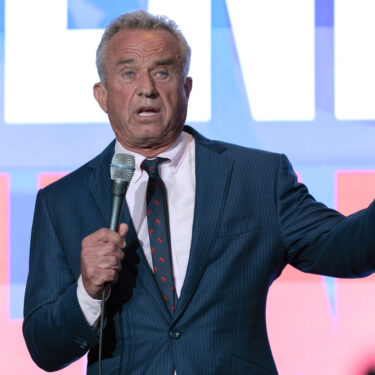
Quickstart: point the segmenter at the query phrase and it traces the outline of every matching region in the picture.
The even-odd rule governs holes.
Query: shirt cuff
[[[77,285],[77,296],[79,304],[84,315],[88,323],[91,327],[96,328],[100,316],[101,310],[101,300],[95,299],[90,296],[86,291],[83,284],[82,280],[82,276],[80,275]]]

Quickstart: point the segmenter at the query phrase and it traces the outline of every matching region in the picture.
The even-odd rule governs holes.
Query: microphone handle
[[[118,229],[120,217],[121,212],[124,201],[124,196],[113,196],[112,199],[111,213],[110,220],[109,229],[114,230],[112,231],[117,231]]]
[[[111,211],[109,229],[116,231],[118,230],[119,222],[122,209],[125,197],[126,192],[129,184],[129,182],[125,182],[123,181],[119,182],[113,181],[112,186],[112,198]]]

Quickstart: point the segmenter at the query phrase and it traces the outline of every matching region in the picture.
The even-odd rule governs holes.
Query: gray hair
[[[109,24],[106,28],[96,52],[96,65],[101,82],[106,86],[105,54],[106,47],[113,36],[121,30],[126,29],[154,30],[163,29],[169,32],[174,36],[178,43],[181,51],[182,69],[184,77],[187,77],[190,65],[191,49],[182,33],[175,22],[169,19],[165,16],[153,15],[143,10],[140,10],[121,15]]]

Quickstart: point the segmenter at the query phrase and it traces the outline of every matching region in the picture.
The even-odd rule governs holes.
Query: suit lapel
[[[111,183],[109,170],[109,166],[111,158],[111,155],[108,151],[108,156],[106,153],[104,156],[104,161],[100,163],[96,163],[96,158],[90,165],[94,167],[92,171],[87,175],[86,180],[86,184],[94,199],[94,200],[103,219],[103,226],[106,227],[108,226],[110,217],[111,201]]]
[[[196,189],[195,206],[191,247],[187,271],[177,308],[172,320],[175,320],[183,313],[194,293],[201,278],[210,254],[218,228],[223,210],[232,170],[233,161],[226,157],[223,152],[226,149],[216,143],[203,139],[196,134],[194,134],[196,141]]]

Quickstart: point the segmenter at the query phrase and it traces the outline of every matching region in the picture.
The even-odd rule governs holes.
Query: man
[[[110,283],[104,338],[103,368],[105,374],[203,374],[277,374],[267,338],[265,319],[267,289],[288,263],[304,271],[340,277],[364,276],[375,270],[375,208],[373,204],[366,210],[346,218],[314,200],[303,185],[297,183],[291,167],[284,156],[208,140],[184,125],[192,80],[187,76],[191,50],[173,22],[140,11],[119,17],[106,29],[97,53],[97,64],[101,82],[94,85],[94,96],[107,115],[117,138],[100,155],[76,171],[38,193],[31,244],[30,269],[25,300],[24,336],[33,359],[41,367],[49,371],[57,370],[88,352],[88,374],[97,374],[98,347],[97,324],[100,313],[100,297],[104,288]],[[106,228],[110,213],[110,190],[109,164],[115,151],[135,155],[136,169],[127,194],[127,204],[123,210],[118,233]],[[154,194],[158,185],[168,213],[170,238],[152,237],[161,220],[151,221],[153,207],[165,205],[145,193]],[[166,266],[173,278],[168,297],[163,287],[168,276],[159,278],[159,267]],[[162,242],[166,256],[158,256]]]

